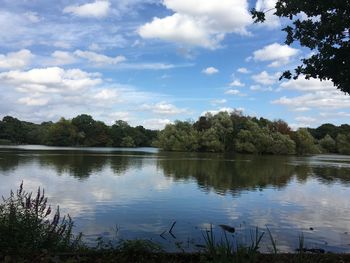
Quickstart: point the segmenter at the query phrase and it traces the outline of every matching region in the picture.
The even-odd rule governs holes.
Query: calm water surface
[[[161,243],[169,250],[177,249],[175,243],[180,242],[186,251],[193,251],[197,244],[203,244],[202,232],[212,224],[217,235],[221,235],[220,223],[233,226],[237,229],[235,236],[242,242],[248,242],[251,230],[257,226],[264,230],[267,225],[278,242],[278,248],[284,252],[293,251],[298,245],[298,238],[303,232],[306,245],[310,248],[320,248],[335,252],[350,252],[350,156],[328,155],[305,157],[288,157],[177,153],[160,152],[151,148],[129,149],[103,148],[65,148],[33,146],[0,148],[0,195],[8,196],[10,189],[16,189],[23,179],[26,190],[35,191],[39,186],[45,189],[51,204],[55,205],[59,204],[62,212],[70,214],[75,221],[75,230],[84,232],[86,241],[92,244],[100,234],[107,239],[117,239],[148,238]],[[159,235],[169,229],[174,221],[178,222],[173,229],[174,237],[166,233],[163,238]],[[268,250],[269,241],[266,235],[262,250]]]

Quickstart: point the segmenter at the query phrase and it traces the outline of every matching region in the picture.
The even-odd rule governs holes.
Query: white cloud
[[[99,65],[113,65],[126,61],[126,58],[123,56],[110,57],[105,55],[96,53],[91,51],[85,51],[77,50],[73,53],[78,57],[83,58],[94,64]]]
[[[247,68],[241,67],[243,68],[239,68],[238,67],[237,72],[244,74],[249,74],[250,72]]]
[[[219,105],[227,103],[227,100],[225,99],[214,99],[216,100],[212,100],[211,103],[211,104],[215,106],[215,105]]]
[[[304,112],[309,111],[312,109],[308,107],[296,107],[298,108],[294,108],[293,111],[298,112]]]
[[[262,87],[259,85],[251,85],[250,88],[250,90],[255,91],[273,91],[273,88],[271,87]]]
[[[81,17],[88,17],[101,18],[107,16],[110,10],[110,1],[98,0],[94,2],[81,5],[73,5],[65,7],[63,11],[64,13],[68,13]]]
[[[273,75],[271,75],[265,71],[262,71],[261,73],[252,76],[252,79],[256,82],[263,85],[271,85],[277,82],[278,78],[280,77],[280,73],[276,73]]]
[[[300,117],[296,117],[295,120],[299,122],[306,123],[313,123],[317,122],[317,119],[313,118],[315,117],[303,116],[298,116]]]
[[[306,79],[305,76],[299,76],[299,78],[295,80],[293,79],[283,82],[280,86],[283,88],[292,90],[305,91],[331,91],[335,90],[335,87],[332,81],[321,81],[317,79],[312,78],[310,79]]]
[[[241,93],[239,90],[235,89],[230,89],[226,91],[225,90],[225,94],[232,95],[240,95]]]
[[[152,22],[147,23],[138,29],[140,36],[144,38],[155,38],[173,42],[213,49],[219,47],[220,43],[228,33],[235,33],[244,35],[248,34],[246,28],[251,22],[251,17],[248,11],[248,2],[245,0],[208,0],[204,1],[200,0],[164,0],[163,5],[174,12],[174,14],[163,18],[154,17]]]
[[[29,65],[31,60],[34,56],[30,51],[26,49],[23,49],[17,52],[12,52],[5,54],[0,54],[0,69],[17,69],[25,67]]]
[[[117,117],[117,113],[135,111],[142,115],[142,118],[153,116],[156,114],[164,114],[178,112],[183,112],[183,110],[165,104],[151,104],[156,100],[158,101],[165,96],[160,94],[141,91],[133,87],[116,83],[112,81],[104,81],[99,73],[91,73],[83,71],[79,69],[65,69],[57,67],[50,68],[36,68],[26,71],[10,71],[0,73],[0,82],[1,90],[4,94],[4,99],[0,106],[2,114],[15,116],[24,120],[38,122],[42,121],[55,120],[62,116],[70,118],[82,113],[86,113],[91,115],[95,118],[109,123]],[[139,105],[143,105],[147,103],[156,107],[146,113],[141,110]],[[132,119],[124,114],[119,114],[120,117]],[[140,125],[141,121],[135,118],[135,123]],[[116,113],[112,117],[111,113]]]
[[[48,98],[42,98],[28,97],[25,97],[18,99],[17,103],[22,104],[28,106],[43,106],[48,104],[49,100]]]
[[[160,130],[164,128],[167,124],[171,124],[172,122],[168,119],[148,119],[144,121],[143,121],[142,125],[146,128],[156,130]]]
[[[350,112],[345,112],[341,111],[343,112],[321,112],[320,115],[322,117],[335,119],[333,118],[346,118],[350,117]]]
[[[287,45],[281,45],[277,43],[273,43],[273,44],[268,45],[261,49],[254,51],[253,55],[253,59],[256,61],[271,61],[271,62],[268,67],[279,67],[281,66],[289,63],[292,57],[296,56],[299,52],[299,50],[297,49],[292,48]]]
[[[274,12],[277,0],[257,0],[255,8],[256,8],[256,10],[265,12],[265,19],[266,19],[264,23],[258,25],[273,29],[281,26],[280,21],[280,20],[275,14],[274,16]]]
[[[82,90],[84,89],[101,83],[101,79],[96,76],[96,74],[89,73],[76,69],[65,70],[58,67],[51,67],[47,68],[38,68],[27,71],[12,71],[0,73],[0,83],[8,85],[14,86],[17,91],[28,93],[58,93],[63,91],[61,90],[72,91]]]
[[[239,80],[237,79],[235,80],[233,80],[229,85],[229,86],[234,87],[243,87],[246,85]]]
[[[219,72],[219,70],[213,67],[209,67],[207,68],[202,70],[202,73],[209,75],[211,75],[215,74]]]
[[[75,56],[72,53],[64,51],[54,51],[51,55],[53,61],[50,62],[54,65],[62,65],[73,64],[77,62],[77,60]]]
[[[113,112],[107,115],[113,120],[112,123],[112,124],[116,121],[114,120],[119,120],[130,121],[132,118],[130,112],[122,111],[117,111]]]
[[[142,105],[140,109],[150,111],[156,114],[167,115],[175,115],[188,112],[187,111],[187,109],[182,109],[178,108],[174,105],[169,103],[163,102],[158,102],[160,103],[152,104],[146,104]]]
[[[166,63],[160,63],[157,62],[153,63],[124,63],[120,65],[119,64],[119,68],[124,69],[143,70],[166,70],[181,67],[189,67],[194,65],[192,64],[187,64],[177,65]]]
[[[289,97],[284,96],[272,102],[274,104],[284,105],[289,107],[293,109],[294,108],[300,108],[305,107],[312,108],[325,109],[323,108],[333,109],[350,108],[350,96],[346,95],[341,92],[334,89],[334,91],[316,91],[312,93],[308,93],[300,96],[294,97],[289,98]]]
[[[102,49],[110,49],[114,48],[125,47],[128,43],[123,34],[124,29],[117,26],[108,24],[104,21],[100,21],[96,23],[74,19],[67,20],[66,18],[54,15],[48,15],[38,22],[34,22],[29,17],[22,14],[0,10],[0,48],[5,47],[5,49],[12,49],[14,46],[19,48],[17,49],[26,48],[33,45],[46,47],[41,50],[51,50],[52,46],[61,49],[84,49],[89,47],[93,42]],[[54,1],[50,7],[53,11],[58,8],[58,2]]]

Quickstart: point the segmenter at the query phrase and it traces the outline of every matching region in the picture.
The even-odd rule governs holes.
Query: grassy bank
[[[220,225],[223,231],[222,237],[217,241],[212,228],[203,232],[203,247],[199,253],[167,253],[160,245],[149,240],[121,240],[116,243],[106,242],[101,238],[97,240],[95,247],[87,246],[82,240],[82,234],[73,235],[73,220],[68,216],[61,216],[59,208],[53,209],[50,206],[43,190],[38,189],[36,194],[24,192],[23,183],[16,192],[12,192],[8,198],[4,198],[0,206],[0,262],[136,262],[208,262],[217,262],[221,263],[232,262],[242,263],[289,262],[350,262],[350,255],[329,254],[320,249],[306,249],[303,236],[299,237],[299,246],[294,254],[282,254],[278,251],[275,240],[269,229],[262,231],[257,228],[251,232],[251,244],[236,243],[233,235],[235,228],[224,225]],[[260,244],[264,237],[269,239],[271,244],[271,254],[260,254]]]

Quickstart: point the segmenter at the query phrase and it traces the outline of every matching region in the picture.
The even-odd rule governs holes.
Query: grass
[[[35,195],[25,192],[22,183],[16,192],[11,192],[9,198],[3,198],[0,208],[0,262],[68,262],[152,262],[162,262],[177,263],[181,262],[216,263],[271,263],[275,262],[298,263],[321,263],[350,262],[350,255],[321,254],[322,250],[309,250],[305,248],[304,236],[301,234],[299,238],[299,246],[295,254],[282,254],[278,253],[277,243],[268,227],[266,228],[272,247],[272,254],[260,254],[259,249],[265,233],[258,228],[250,231],[250,244],[244,244],[238,241],[234,233],[234,228],[222,227],[223,231],[220,240],[216,239],[212,226],[202,233],[205,245],[203,251],[196,253],[166,253],[160,245],[149,240],[121,240],[117,242],[105,241],[100,237],[95,248],[88,247],[81,240],[82,234],[73,236],[73,222],[69,215],[61,217],[59,207],[53,212],[49,204],[44,191],[39,189]]]

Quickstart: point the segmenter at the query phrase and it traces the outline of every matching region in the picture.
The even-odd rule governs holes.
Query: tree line
[[[289,155],[296,154],[301,155],[323,153],[331,153],[350,154],[350,125],[345,124],[338,126],[331,124],[324,124],[317,128],[301,128],[294,132],[284,120],[276,120],[272,121],[264,118],[245,116],[240,111],[229,112],[220,112],[216,114],[207,113],[196,121],[177,121],[173,124],[169,124],[161,131],[150,130],[141,126],[131,127],[127,122],[119,120],[109,127],[103,122],[94,120],[90,115],[82,114],[70,120],[62,118],[57,122],[45,122],[38,124],[22,121],[10,116],[4,117],[0,124],[0,143],[5,144],[9,143],[16,144],[37,144],[54,146],[123,147],[140,147],[155,146],[167,151],[214,152],[235,152],[239,153]]]
[[[54,146],[75,146],[98,147],[143,147],[150,146],[157,136],[158,131],[151,130],[147,129],[142,126],[131,127],[127,122],[120,120],[116,121],[112,126],[108,126],[103,122],[94,120],[90,115],[82,114],[70,120],[62,118],[57,123],[49,122],[45,122],[38,124],[22,121],[10,116],[4,117],[0,123],[0,143],[5,144],[36,144]]]
[[[337,126],[330,124],[325,124],[315,129],[307,128],[301,128],[294,132],[285,121],[281,120],[270,121],[269,119],[244,116],[238,111],[232,113],[224,112],[220,112],[214,115],[209,113],[199,118],[196,122],[186,121],[177,121],[173,124],[167,125],[159,134],[156,144],[159,148],[170,151],[216,152],[232,152],[256,154],[270,154],[289,155],[296,154],[301,155],[323,153],[331,153],[350,154],[350,125],[345,125]]]

